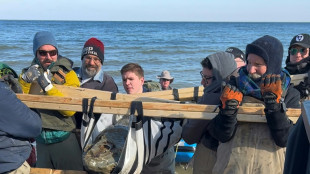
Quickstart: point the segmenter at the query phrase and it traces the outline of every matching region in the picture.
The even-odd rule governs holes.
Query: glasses
[[[44,50],[38,50],[39,55],[42,56],[47,56],[48,53],[50,56],[54,56],[57,55],[57,50],[46,51]]]
[[[212,77],[214,76],[209,76],[209,77],[203,74],[201,70],[200,72],[201,78],[205,79],[206,81],[214,78]]]
[[[86,56],[85,59],[85,61],[91,62],[89,61],[93,60],[96,64],[100,62],[101,64],[101,60],[100,59],[96,57],[92,57]]]
[[[171,80],[167,79],[162,78],[163,81],[169,81]]]
[[[298,52],[302,54],[305,54],[306,50],[306,48],[299,48],[301,49],[295,48],[291,48],[290,50],[290,54],[293,55],[297,54]]]

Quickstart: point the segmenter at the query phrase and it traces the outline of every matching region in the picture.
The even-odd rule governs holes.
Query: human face
[[[160,80],[160,85],[161,83],[162,90],[168,90],[169,86],[171,82],[171,80],[162,78]]]
[[[129,71],[122,74],[122,76],[123,86],[127,94],[135,94],[142,93],[143,91],[143,89],[144,77],[140,77],[135,74],[134,72]]]
[[[300,46],[292,46],[294,47],[290,48],[289,55],[290,53],[290,62],[295,63],[296,63],[309,56],[309,48],[305,48]]]
[[[254,80],[259,80],[262,76],[262,75],[266,73],[267,69],[267,66],[263,58],[255,54],[249,54],[247,60],[247,66],[246,66],[249,76]]]
[[[83,63],[82,65],[84,73],[85,73],[89,76],[92,77],[96,75],[100,70],[102,66],[102,64],[100,58],[94,55],[85,55],[83,58]]]
[[[247,64],[240,58],[235,58],[235,61],[237,65],[237,68],[239,68]]]
[[[212,70],[211,70],[207,68],[203,68],[201,72],[200,73],[202,77],[201,84],[202,85],[205,87],[209,86],[212,82],[213,80],[213,74]]]
[[[57,53],[57,49],[54,46],[50,45],[44,45],[42,46],[38,49],[36,53],[36,57],[37,57],[41,65],[44,69],[47,69],[49,65],[53,62],[56,62],[58,57],[58,53],[54,55],[52,53],[56,51]]]

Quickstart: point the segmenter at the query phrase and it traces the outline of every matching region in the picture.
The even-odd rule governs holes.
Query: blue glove
[[[52,78],[52,73],[51,75],[49,68],[47,71],[42,74],[38,77],[38,83],[42,89],[46,92],[52,89],[53,87],[51,80]]]
[[[25,82],[30,83],[31,83],[37,79],[40,75],[40,73],[38,69],[39,65],[35,64],[37,65],[33,65],[30,67],[28,69],[22,76],[22,78]]]

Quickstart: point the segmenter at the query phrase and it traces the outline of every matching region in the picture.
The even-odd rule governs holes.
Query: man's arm
[[[41,131],[42,125],[41,119],[37,113],[28,108],[25,104],[20,101],[12,91],[8,89],[4,83],[0,82],[0,95],[1,93],[0,102],[0,129],[5,132],[15,137],[26,138],[33,138],[39,135]]]

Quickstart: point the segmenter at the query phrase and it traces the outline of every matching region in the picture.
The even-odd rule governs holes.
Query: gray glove
[[[30,67],[28,69],[22,76],[22,78],[25,82],[30,83],[31,83],[37,79],[40,75],[40,73],[38,69],[39,65],[35,64],[37,65],[33,65]]]
[[[52,77],[52,73],[51,75],[49,68],[47,71],[42,74],[38,77],[38,83],[42,89],[46,92],[53,88],[53,86],[51,82]]]
[[[9,74],[6,75],[2,77],[5,83],[9,85],[12,91],[14,91],[16,93],[23,93],[22,89],[17,79],[15,79],[13,75]]]

